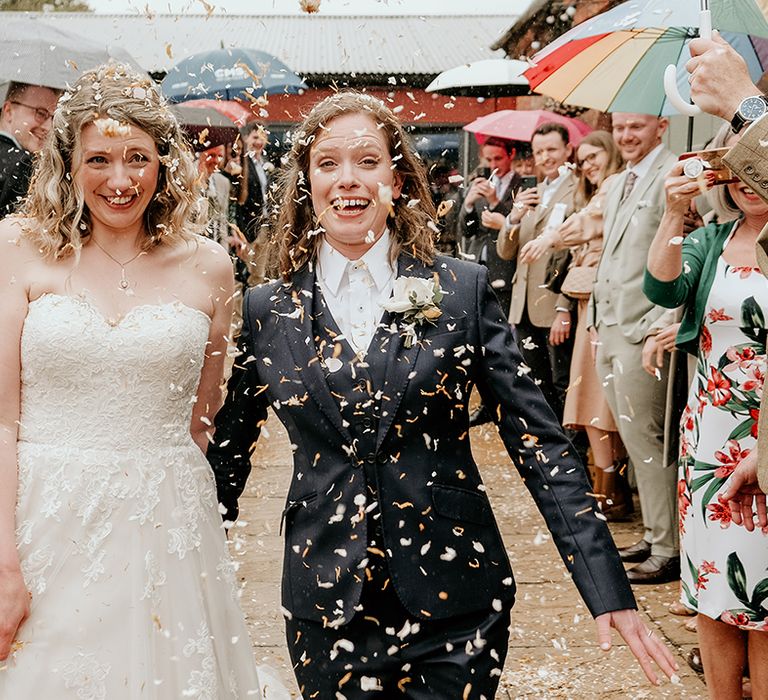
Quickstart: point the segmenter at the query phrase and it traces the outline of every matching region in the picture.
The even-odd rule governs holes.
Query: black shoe
[[[627,577],[630,583],[639,584],[655,584],[666,583],[679,580],[680,576],[680,560],[679,556],[671,557],[666,557],[658,555],[652,555],[643,562],[638,564],[627,571]]]
[[[476,427],[487,423],[492,422],[493,418],[490,412],[485,405],[481,404],[469,415],[469,427]]]
[[[622,561],[630,563],[636,563],[643,562],[651,556],[651,544],[643,539],[632,545],[618,549],[619,555]]]

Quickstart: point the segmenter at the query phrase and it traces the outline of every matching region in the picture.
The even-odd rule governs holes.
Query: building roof
[[[128,51],[142,67],[153,73],[164,72],[184,57],[201,51],[238,46],[263,50],[282,60],[296,72],[308,78],[348,75],[369,76],[433,76],[449,68],[473,61],[503,56],[503,52],[491,49],[515,20],[514,15],[462,16],[368,15],[364,16],[282,15],[145,15],[117,15],[61,12],[32,15],[42,21]],[[30,13],[6,13],[2,17],[23,14],[29,17]]]

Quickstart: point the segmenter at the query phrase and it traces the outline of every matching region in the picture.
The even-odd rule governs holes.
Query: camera
[[[491,167],[479,167],[476,172],[477,172],[476,178],[483,178],[487,180],[491,177],[492,171]]]
[[[537,187],[537,177],[532,175],[530,176],[522,176],[520,179],[520,189],[521,191]]]
[[[715,176],[713,185],[723,185],[738,182],[737,178],[722,160],[723,156],[731,149],[728,148],[718,148],[684,153],[679,157],[679,161],[684,161],[683,174],[691,179],[696,179],[706,171],[713,172]]]

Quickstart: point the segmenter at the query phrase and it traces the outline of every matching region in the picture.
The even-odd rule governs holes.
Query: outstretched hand
[[[737,525],[742,525],[750,532],[755,529],[754,519],[756,514],[758,527],[764,531],[768,530],[768,513],[766,507],[766,494],[759,488],[757,475],[758,451],[756,447],[741,461],[730,476],[726,490],[717,497],[721,504],[730,508],[732,521]]]
[[[611,627],[615,628],[627,644],[650,682],[655,685],[659,685],[659,679],[654,670],[653,661],[670,680],[677,679],[676,672],[679,668],[668,648],[652,631],[645,626],[635,610],[625,609],[606,613],[595,618],[597,627],[598,641],[603,651],[610,651],[612,645],[611,636]]]

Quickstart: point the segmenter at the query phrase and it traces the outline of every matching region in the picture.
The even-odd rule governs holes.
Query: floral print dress
[[[757,424],[766,368],[766,314],[768,310],[768,283],[758,268],[729,266],[721,255],[709,296],[701,329],[697,369],[682,419],[678,490],[681,538],[682,603],[708,617],[747,629],[768,630],[768,536],[757,529],[751,532],[731,522],[729,509],[717,501],[736,465],[756,446]]]

